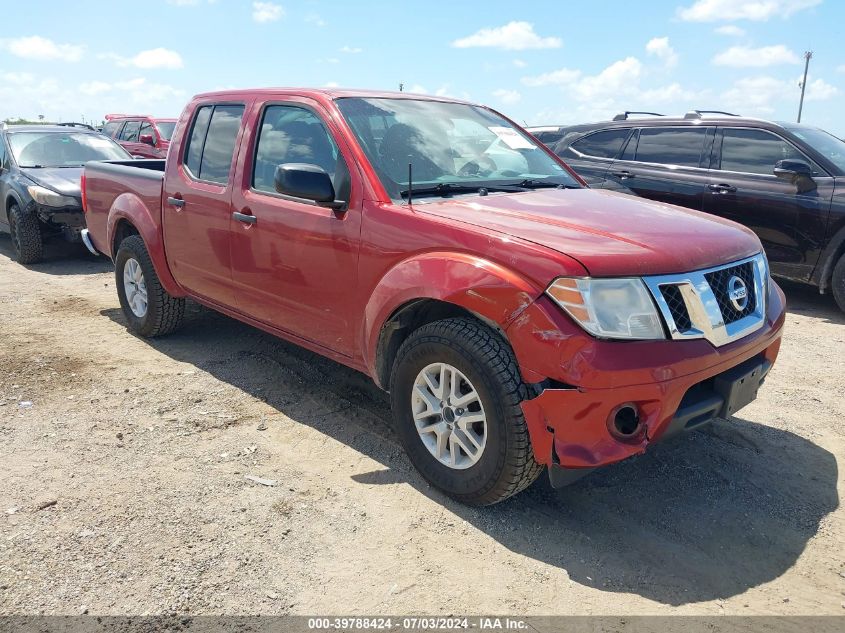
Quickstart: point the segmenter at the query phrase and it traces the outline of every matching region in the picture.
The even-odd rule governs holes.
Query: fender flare
[[[813,275],[812,281],[818,286],[821,294],[825,294],[834,268],[838,259],[837,255],[845,255],[845,225],[838,228],[829,241],[821,256]]]
[[[143,240],[150,255],[155,271],[158,276],[162,286],[172,297],[184,297],[186,293],[173,277],[166,260],[160,221],[154,218],[153,214],[137,195],[126,191],[115,198],[109,211],[107,223],[107,231],[108,247],[113,260],[116,256],[116,250],[113,245],[117,227],[121,221],[127,221],[136,229]]]
[[[10,199],[14,201],[17,205],[23,209],[25,209],[27,205],[23,201],[21,195],[13,188],[9,188],[6,198],[3,202],[2,212],[6,222],[8,225],[9,221],[8,208]]]
[[[429,252],[413,256],[398,263],[385,274],[373,290],[364,312],[362,340],[363,361],[370,375],[376,377],[378,373],[378,348],[383,329],[397,311],[414,301],[432,299],[456,305],[499,327],[503,335],[507,326],[543,292],[515,271],[480,257],[457,252]]]

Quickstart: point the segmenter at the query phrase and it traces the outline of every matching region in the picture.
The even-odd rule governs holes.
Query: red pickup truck
[[[553,485],[562,485],[594,469],[643,452],[650,443],[732,414],[755,398],[779,351],[785,306],[784,294],[772,280],[756,235],[737,224],[692,211],[586,187],[563,162],[510,120],[485,106],[427,96],[340,90],[265,89],[197,95],[179,118],[167,160],[88,163],[84,172],[85,243],[114,260],[119,299],[130,329],[143,336],[165,335],[180,326],[187,297],[364,372],[390,393],[397,435],[415,466],[429,482],[459,500],[478,505],[496,503],[526,488],[547,465]]]

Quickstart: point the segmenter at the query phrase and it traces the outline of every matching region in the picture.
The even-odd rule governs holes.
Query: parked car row
[[[763,244],[774,276],[815,284],[822,292],[831,291],[839,305],[845,311],[845,142],[824,131],[808,125],[777,123],[720,112],[692,111],[682,117],[626,112],[609,121],[579,126],[530,128],[537,138],[548,145],[594,188],[605,188],[705,212],[741,223],[755,231]]]
[[[118,298],[129,329],[140,336],[161,336],[179,328],[188,298],[366,373],[390,395],[396,431],[413,464],[429,483],[464,503],[494,504],[526,488],[547,467],[553,485],[563,485],[593,470],[643,452],[650,444],[734,413],[754,399],[778,355],[785,314],[784,294],[770,278],[769,264],[756,233],[725,218],[590,187],[561,158],[507,118],[485,107],[441,97],[326,89],[274,89],[208,93],[193,98],[177,121],[166,159],[95,161],[84,167],[82,190],[86,227],[80,234],[89,248],[114,260]],[[700,152],[717,131],[704,126]],[[650,135],[638,123],[637,136]]]
[[[144,158],[165,158],[177,119],[167,118],[156,118],[146,115],[109,114],[105,117],[107,121],[103,127],[102,133],[116,141],[134,156]]]

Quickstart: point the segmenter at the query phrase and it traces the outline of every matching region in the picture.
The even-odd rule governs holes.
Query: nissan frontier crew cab
[[[562,485],[592,470],[643,452],[653,442],[732,414],[753,400],[778,354],[784,320],[785,296],[772,280],[758,237],[738,224],[694,211],[589,188],[557,157],[506,117],[488,108],[446,98],[344,90],[261,89],[197,95],[178,119],[167,160],[90,162],[84,172],[85,243],[115,261],[117,294],[130,331],[152,338],[179,328],[187,297],[368,374],[390,394],[397,436],[423,477],[452,497],[473,505],[493,504],[525,489],[547,466],[553,485]]]

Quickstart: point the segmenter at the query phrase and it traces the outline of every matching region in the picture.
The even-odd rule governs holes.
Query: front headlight
[[[37,203],[46,206],[55,207],[78,206],[80,205],[79,201],[71,197],[62,195],[46,188],[36,185],[31,185],[27,187],[28,192]]]
[[[665,339],[665,334],[658,311],[643,281],[637,278],[598,279],[584,278],[559,278],[550,285],[545,293],[570,315],[585,330],[597,337],[615,339]]]

